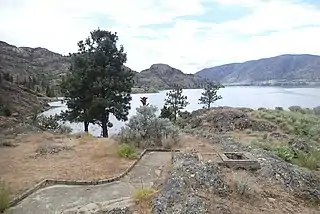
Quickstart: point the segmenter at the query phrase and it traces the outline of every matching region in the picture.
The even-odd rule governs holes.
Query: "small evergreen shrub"
[[[36,116],[36,121],[34,121],[35,125],[39,128],[46,131],[50,131],[55,132],[60,134],[64,134],[72,132],[72,129],[69,127],[65,125],[59,123],[59,116],[57,115],[52,116],[54,115],[47,116],[41,115],[37,117]]]

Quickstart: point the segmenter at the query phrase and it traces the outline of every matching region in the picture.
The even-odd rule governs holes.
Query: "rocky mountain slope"
[[[70,58],[50,51],[44,48],[17,47],[4,42],[0,41],[0,73],[9,73],[18,81],[30,76],[45,76],[51,81],[55,79],[59,79],[60,75],[68,71],[70,63]]]
[[[17,117],[31,115],[36,109],[40,110],[42,107],[46,105],[44,98],[39,97],[38,94],[26,88],[21,87],[16,84],[6,81],[1,81],[0,86],[0,117],[4,112],[5,114],[4,109],[9,109],[10,114],[16,114]]]
[[[196,76],[222,82],[223,83],[252,84],[295,84],[320,83],[320,56],[303,54],[305,55],[284,55],[268,58],[244,62],[245,63],[233,63],[204,69],[196,73]]]
[[[183,88],[200,88],[203,82],[202,79],[191,74],[184,74],[182,71],[165,64],[154,64],[148,69],[144,70],[139,73],[136,73],[135,81],[137,87],[150,87],[158,89],[170,89],[176,84],[180,85]]]
[[[70,64],[70,57],[60,55],[43,48],[39,48],[17,47],[0,41],[0,73],[8,73],[14,77],[14,79],[23,80],[27,77],[32,76],[43,78],[51,82],[56,83],[60,80],[62,75],[68,71]],[[136,81],[135,87],[140,88],[144,88],[167,89],[172,88],[173,84],[178,84],[185,88],[197,88],[202,85],[200,79],[191,74],[185,74],[181,71],[164,64],[154,64],[148,69],[141,71],[140,73],[136,72],[135,83]]]

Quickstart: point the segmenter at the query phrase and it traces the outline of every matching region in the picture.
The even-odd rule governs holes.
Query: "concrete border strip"
[[[12,207],[16,205],[29,196],[35,192],[41,189],[49,186],[58,185],[100,185],[110,183],[116,181],[118,181],[129,173],[136,165],[142,158],[146,153],[153,152],[180,152],[180,150],[178,149],[164,149],[158,148],[156,149],[146,149],[142,151],[137,159],[124,171],[118,175],[117,176],[102,180],[85,181],[73,180],[66,180],[50,179],[46,179],[38,183],[33,187],[27,190],[20,195],[15,198],[11,201],[10,202],[8,208]]]

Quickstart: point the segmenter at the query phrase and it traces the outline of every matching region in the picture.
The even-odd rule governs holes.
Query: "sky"
[[[204,68],[235,62],[239,62],[285,54],[313,54],[320,55],[320,0],[92,0],[88,1],[82,0],[0,0],[0,40],[18,46],[43,47],[55,52],[66,55],[77,51],[77,42],[88,37],[90,32],[98,28],[119,33],[119,44],[123,45],[128,55],[127,66],[134,70],[139,71],[149,68],[154,63],[164,63],[181,70],[186,73],[194,73]]]

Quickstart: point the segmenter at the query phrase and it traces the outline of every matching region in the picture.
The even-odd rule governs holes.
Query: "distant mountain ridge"
[[[0,72],[5,73],[9,73],[12,75],[24,78],[30,75],[42,74],[46,74],[52,76],[57,76],[64,73],[68,71],[70,64],[70,58],[53,52],[43,48],[16,47],[5,42],[0,41]]]
[[[17,47],[4,42],[0,41],[0,73],[8,73],[13,76],[15,80],[20,79],[17,81],[23,81],[30,76],[35,76],[43,75],[41,76],[49,81],[54,85],[57,85],[61,80],[62,76],[69,72],[70,62],[70,57],[55,53],[44,48]],[[199,88],[202,84],[201,78],[196,77],[192,74],[185,74],[181,71],[165,64],[154,64],[148,69],[138,72],[133,71],[135,75],[135,88],[153,88],[159,90],[168,89],[172,88],[174,84],[177,84],[184,88]],[[123,67],[126,69],[131,69],[125,66]]]
[[[214,81],[218,81],[227,84],[242,84],[255,85],[264,84],[268,85],[287,84],[297,84],[320,83],[320,56],[305,54],[296,55],[290,54],[273,57],[239,63],[234,63],[203,69],[195,74],[196,76]]]

